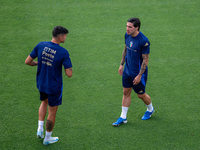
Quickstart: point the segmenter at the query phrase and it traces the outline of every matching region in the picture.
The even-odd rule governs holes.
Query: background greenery
[[[200,118],[199,103],[200,91],[199,67],[200,61],[199,57],[200,37],[200,1],[196,0],[142,0],[138,1],[134,0],[61,0],[56,1],[52,0],[45,1],[37,0],[0,0],[0,119],[0,150],[22,149],[26,150],[53,149],[87,150],[98,149],[108,150],[112,149],[157,150],[169,150],[200,149]],[[39,96],[35,81],[36,67],[25,66],[24,61],[36,44],[41,41],[50,41],[53,27],[60,24],[70,30],[65,44],[60,44],[70,52],[74,72],[73,77],[69,79],[63,74],[64,89],[63,96],[63,103],[58,110],[53,136],[57,136],[61,139],[55,144],[45,146],[36,137],[37,124],[38,120]],[[146,91],[151,97],[156,111],[150,120],[142,122],[141,118],[147,108],[133,91],[132,96],[132,102],[128,114],[128,123],[119,127],[112,127],[112,123],[120,116],[122,93],[121,77],[118,73],[118,69],[124,44],[124,35],[126,31],[126,21],[132,17],[139,17],[142,23],[141,30],[149,39],[151,43],[151,51],[149,63],[149,76]]]

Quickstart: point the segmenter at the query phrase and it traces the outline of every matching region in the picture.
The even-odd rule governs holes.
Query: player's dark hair
[[[67,29],[61,26],[58,26],[54,27],[54,28],[52,32],[53,37],[56,37],[61,34],[68,34],[69,32]]]
[[[133,23],[134,28],[135,27],[138,27],[138,32],[140,30],[140,26],[141,24],[139,18],[130,18],[130,20],[129,18],[127,22],[129,22]]]

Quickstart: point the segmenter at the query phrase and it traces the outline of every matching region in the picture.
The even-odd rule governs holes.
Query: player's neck
[[[131,36],[133,37],[136,37],[139,33],[139,31],[134,32]]]
[[[51,42],[59,45],[60,44],[60,40],[55,38],[52,38]]]

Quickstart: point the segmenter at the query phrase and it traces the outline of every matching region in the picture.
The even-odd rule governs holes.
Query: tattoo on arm
[[[126,45],[122,53],[122,57],[121,64],[124,64],[125,63],[125,59],[127,52],[127,48]]]
[[[140,75],[142,75],[145,71],[148,63],[149,55],[150,54],[142,54],[143,61],[141,67],[139,74]]]
[[[32,62],[33,66],[37,66],[38,64],[38,62],[34,61]]]
[[[53,122],[47,119],[46,124],[46,130],[48,131],[52,131],[53,127]]]

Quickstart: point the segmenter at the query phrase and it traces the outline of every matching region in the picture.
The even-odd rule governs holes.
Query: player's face
[[[61,35],[60,38],[60,42],[63,43],[64,43],[66,38],[67,38],[67,34],[63,34],[65,35]]]
[[[134,27],[133,24],[134,23],[128,22],[127,21],[126,30],[128,35],[132,35],[132,36],[136,34],[138,30],[138,27]]]

